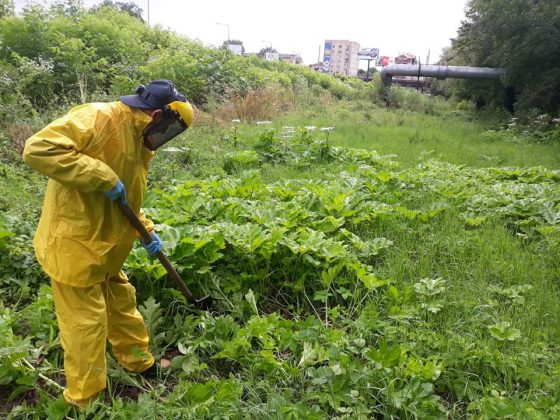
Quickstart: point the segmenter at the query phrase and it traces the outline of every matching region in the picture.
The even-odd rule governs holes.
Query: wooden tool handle
[[[125,216],[139,233],[144,243],[149,243],[153,241],[153,239],[151,235],[128,203],[123,204],[120,200],[116,200],[117,203],[122,212]],[[169,275],[175,282],[177,287],[190,302],[195,302],[192,294],[185,283],[161,250],[155,254],[155,255],[164,267]]]

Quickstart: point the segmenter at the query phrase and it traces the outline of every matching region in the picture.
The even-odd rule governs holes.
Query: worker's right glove
[[[161,241],[155,232],[151,232],[151,234],[153,241],[148,243],[147,243],[142,240],[140,241],[142,246],[144,247],[150,256],[154,255],[162,249],[162,243]]]
[[[112,200],[115,200],[120,199],[122,204],[125,205],[126,203],[126,191],[123,183],[119,180],[116,186],[110,190],[104,193],[106,197]]]

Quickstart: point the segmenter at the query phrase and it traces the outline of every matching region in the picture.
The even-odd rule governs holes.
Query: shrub
[[[21,154],[25,145],[26,140],[33,135],[34,131],[30,125],[24,124],[9,124],[6,130],[8,136],[11,141],[12,146]]]
[[[278,115],[278,114],[291,108],[293,104],[288,95],[288,91],[275,84],[271,84],[261,89],[253,90],[243,97],[238,96],[233,98],[231,104],[235,112],[236,117],[244,121],[253,121],[270,119]]]

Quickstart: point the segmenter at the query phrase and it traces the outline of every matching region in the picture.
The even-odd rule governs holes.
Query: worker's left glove
[[[162,243],[161,241],[155,232],[151,232],[151,234],[153,241],[148,243],[147,243],[142,240],[141,239],[141,244],[146,250],[151,257],[160,251],[161,251],[162,247]]]
[[[112,200],[115,200],[120,199],[122,204],[125,205],[127,201],[126,200],[126,191],[123,183],[119,180],[115,187],[114,187],[110,190],[104,193],[106,197]]]

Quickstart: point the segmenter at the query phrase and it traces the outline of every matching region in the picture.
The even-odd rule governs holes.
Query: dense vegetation
[[[7,1],[0,0],[0,113],[0,415],[16,418],[279,418],[557,418],[560,414],[559,291],[560,213],[560,128],[553,116],[541,113],[523,124],[497,108],[476,111],[470,102],[447,101],[400,88],[390,91],[390,108],[382,107],[377,85],[320,75],[302,67],[234,56],[223,50],[210,49],[168,31],[145,26],[134,9],[105,2],[107,6],[85,11],[76,1],[60,1],[50,11],[34,5],[15,17]],[[109,354],[109,388],[85,415],[69,409],[59,395],[63,384],[62,357],[49,282],[36,263],[31,242],[40,211],[45,179],[22,164],[19,152],[27,135],[75,103],[87,100],[111,100],[155,76],[174,79],[198,107],[195,127],[158,153],[152,164],[144,209],[156,223],[170,259],[197,296],[210,293],[215,299],[210,311],[197,311],[175,290],[156,260],[150,260],[140,247],[135,248],[124,267],[138,291],[139,307],[149,327],[153,355],[171,361],[171,367],[150,380],[122,370]]]
[[[560,105],[560,42],[560,4],[555,0],[526,1],[522,0],[469,0],[466,11],[466,18],[458,31],[458,35],[443,58],[445,63],[459,65],[499,67],[507,70],[502,84],[493,82],[454,81],[448,82],[455,87],[451,90],[463,98],[476,99],[481,102],[504,105],[519,112],[522,118],[526,113],[529,120],[535,114],[543,111],[553,113],[558,112]]]
[[[108,6],[87,10],[80,7],[77,1],[56,2],[50,10],[36,4],[25,7],[19,17],[7,13],[0,21],[0,92],[2,121],[10,121],[33,112],[42,112],[56,104],[65,105],[69,103],[97,100],[128,93],[141,81],[165,77],[173,80],[192,102],[199,106],[209,107],[213,104],[263,87],[271,81],[287,88],[296,85],[308,89],[327,89],[338,97],[354,95],[351,78],[344,83],[301,66],[291,66],[282,62],[269,62],[256,58],[244,58],[236,56],[223,49],[207,49],[200,44],[158,27],[149,27],[136,17]]]

